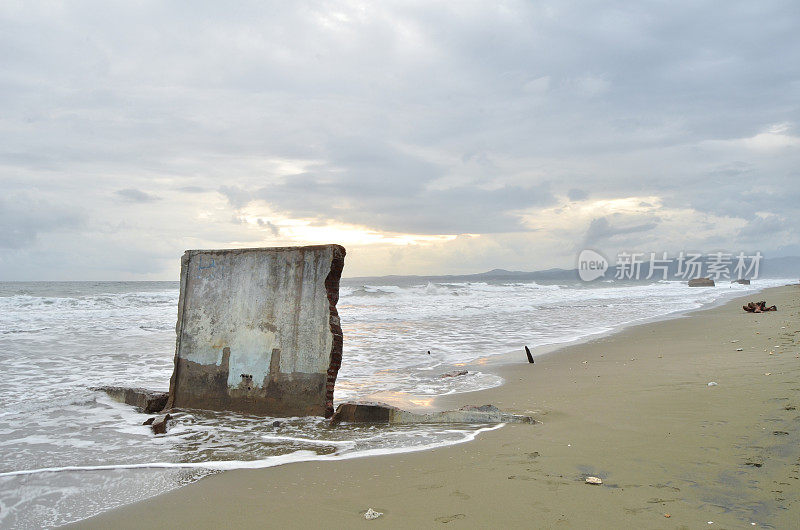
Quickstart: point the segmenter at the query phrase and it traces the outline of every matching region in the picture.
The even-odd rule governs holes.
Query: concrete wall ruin
[[[182,257],[175,363],[167,407],[227,410],[276,416],[332,415],[334,386],[342,356],[342,334],[336,307],[346,250],[338,245],[224,250],[189,250]]]

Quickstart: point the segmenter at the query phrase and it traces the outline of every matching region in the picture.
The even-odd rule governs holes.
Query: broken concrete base
[[[105,392],[113,400],[139,408],[143,413],[154,413],[162,411],[166,404],[168,397],[168,392],[162,392],[154,391],[142,388],[133,388],[114,386],[103,386],[101,387],[93,387],[92,390]]]
[[[156,417],[151,417],[142,424],[151,426],[151,428],[154,434],[164,434],[168,431],[169,423],[172,418],[171,414],[165,414],[167,415]]]
[[[365,423],[414,424],[439,423],[524,423],[533,424],[537,421],[530,416],[507,414],[492,405],[476,406],[466,406],[456,410],[425,414],[412,413],[384,403],[368,402],[351,402],[340,404],[337,408],[335,413],[331,419],[331,424],[336,424],[342,422]]]

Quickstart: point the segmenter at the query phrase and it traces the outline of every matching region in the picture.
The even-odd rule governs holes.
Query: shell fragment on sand
[[[369,508],[364,514],[364,518],[367,520],[373,520],[378,518],[382,516],[384,512],[378,512],[376,511],[371,508]]]
[[[586,484],[595,485],[602,485],[602,478],[590,476],[585,479]]]

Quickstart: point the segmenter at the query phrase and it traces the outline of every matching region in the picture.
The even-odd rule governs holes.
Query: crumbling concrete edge
[[[122,403],[133,406],[148,414],[159,412],[163,409],[168,398],[168,393],[161,391],[156,391],[143,388],[134,387],[112,386],[100,386],[98,387],[89,387],[89,390],[103,392],[113,400]]]
[[[188,280],[188,270],[190,258],[193,252],[187,249],[181,257],[180,290],[178,305],[176,329],[176,342],[173,372],[170,379],[169,396],[164,410],[172,409],[174,405],[177,378],[180,364],[179,361],[179,356],[184,318],[185,294],[187,292],[186,283]]]
[[[329,306],[329,325],[333,337],[330,355],[330,363],[327,371],[325,409],[325,418],[330,418],[334,413],[333,401],[335,384],[341,364],[343,352],[343,334],[337,308],[341,275],[344,267],[344,260],[346,253],[345,248],[339,245],[332,245],[332,258],[330,271],[325,280],[325,284]]]

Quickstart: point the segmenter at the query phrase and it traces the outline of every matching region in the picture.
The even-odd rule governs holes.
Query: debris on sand
[[[774,305],[767,307],[766,302],[764,301],[757,302],[750,302],[747,304],[742,306],[744,311],[751,313],[760,313],[773,311],[777,311],[777,307]]]
[[[602,485],[602,478],[590,476],[585,479],[586,484],[595,485]]]
[[[526,346],[524,347],[526,354],[527,359],[529,363],[530,364],[534,364],[534,360],[532,355],[528,347]]]
[[[383,514],[384,513],[375,511],[371,508],[370,508],[364,513],[364,518],[367,520],[373,520],[378,518],[382,516]]]

